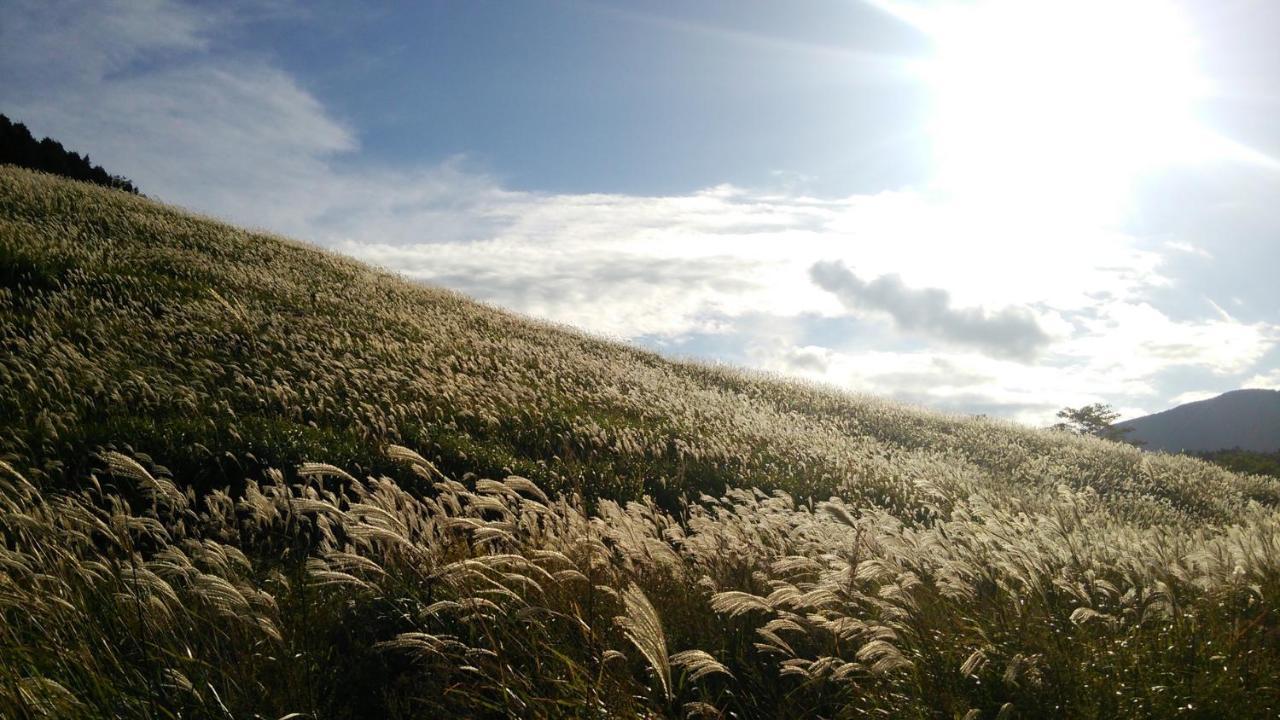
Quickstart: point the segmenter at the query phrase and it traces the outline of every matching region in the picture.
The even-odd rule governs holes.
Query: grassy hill
[[[0,170],[0,707],[15,717],[731,717],[1274,717],[1279,711],[1280,480],[1234,474],[1190,458],[1145,454],[1128,446],[915,410],[812,386],[662,357],[504,313],[287,240],[243,231],[130,195],[11,168]]]

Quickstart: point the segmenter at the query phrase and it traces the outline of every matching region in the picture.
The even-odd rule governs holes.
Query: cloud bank
[[[884,275],[868,282],[859,278],[841,262],[822,261],[810,267],[810,278],[820,287],[836,295],[845,306],[852,310],[866,309],[884,312],[903,330],[957,345],[971,347],[990,355],[1021,360],[1031,360],[1049,345],[1050,339],[1029,310],[1009,306],[991,314],[980,308],[952,308],[950,295],[946,290],[935,288],[913,289],[907,287],[897,275]]]

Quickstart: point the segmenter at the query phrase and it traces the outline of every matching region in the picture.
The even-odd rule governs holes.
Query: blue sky
[[[360,132],[361,152],[353,161],[400,167],[437,163],[462,154],[512,187],[542,191],[657,194],[686,193],[725,182],[750,185],[771,182],[777,170],[805,175],[828,193],[861,192],[925,179],[922,158],[903,162],[912,145],[908,135],[923,125],[927,100],[920,88],[892,80],[892,59],[924,44],[919,34],[883,13],[856,3],[833,1],[787,6],[776,2],[638,3],[602,2],[486,2],[478,1],[371,6],[308,6],[306,13],[239,27],[233,38],[239,50],[264,53],[325,100],[329,112]],[[832,145],[847,145],[851,134],[861,139],[857,153],[830,153]]]
[[[296,237],[514,310],[681,356],[718,360],[941,408],[1046,423],[1059,407],[1102,400],[1131,416],[1240,387],[1280,387],[1280,205],[1280,57],[1271,49],[1280,9],[1263,1],[855,0],[801,2],[508,2],[367,3],[77,2],[15,0],[0,25],[0,110],[135,180],[152,197],[228,220]]]

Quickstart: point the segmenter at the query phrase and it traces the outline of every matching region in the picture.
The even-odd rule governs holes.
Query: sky
[[[785,3],[752,0],[369,3],[4,0],[0,23],[0,112],[133,180],[151,197],[228,221],[291,236],[493,304],[683,358],[729,363],[959,413],[981,413],[1043,426],[1062,407],[1104,401],[1129,418],[1239,388],[1280,386],[1280,45],[1280,5],[1268,0],[819,0]]]

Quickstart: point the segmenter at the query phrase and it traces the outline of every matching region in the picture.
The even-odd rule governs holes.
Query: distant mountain
[[[1245,389],[1229,392],[1211,399],[1189,403],[1158,413],[1118,423],[1118,427],[1132,429],[1125,439],[1145,442],[1144,448],[1151,450],[1200,452],[1234,448],[1265,453],[1280,451],[1280,390]]]

